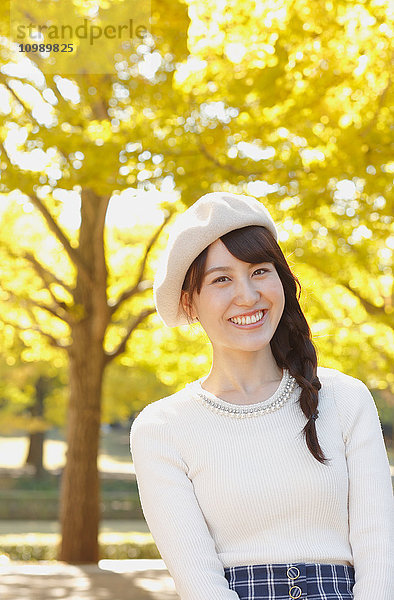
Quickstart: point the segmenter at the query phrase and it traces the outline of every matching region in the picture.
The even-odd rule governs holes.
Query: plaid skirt
[[[314,563],[300,563],[282,563],[224,567],[225,576],[228,581],[230,589],[235,591],[241,600],[289,600],[293,599],[308,600],[353,600],[354,567],[349,565]]]

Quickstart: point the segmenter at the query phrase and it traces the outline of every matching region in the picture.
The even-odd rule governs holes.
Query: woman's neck
[[[203,387],[207,390],[218,396],[233,393],[246,398],[255,394],[276,383],[280,382],[284,373],[278,366],[270,350],[265,356],[258,352],[233,355],[221,353],[220,355],[214,353],[211,369],[208,375],[203,382]]]

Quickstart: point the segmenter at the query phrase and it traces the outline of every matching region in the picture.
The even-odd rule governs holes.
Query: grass
[[[40,535],[45,535],[56,534],[60,532],[60,525],[58,521],[24,521],[26,520],[13,521],[9,520],[5,521],[0,521],[0,539],[9,535],[19,535],[28,533]],[[131,532],[146,533],[150,533],[145,521],[139,520],[102,520],[100,523],[100,534],[106,535],[110,533],[115,533],[120,535],[124,535]]]
[[[30,532],[21,534],[0,535],[0,559],[23,561],[57,560],[60,541],[60,532],[45,533],[39,532]],[[114,531],[101,531],[99,535],[100,558],[121,560],[127,558],[147,559],[160,558],[160,555],[152,537],[149,532],[131,531],[124,532]]]
[[[19,545],[25,544],[36,545],[47,545],[59,543],[60,537],[60,524],[56,521],[0,521],[0,547],[8,544]],[[153,539],[145,522],[143,521],[104,521],[100,522],[99,542],[102,544],[120,544],[127,543],[131,541],[137,544],[153,543]]]
[[[30,475],[26,474],[22,472],[16,476],[10,477],[4,469],[0,475],[0,488],[2,494],[12,493],[13,490],[41,492],[48,492],[48,494],[55,492],[59,489],[60,481],[60,474],[49,473],[40,479],[36,479]],[[136,489],[136,484],[134,478],[124,476],[122,479],[106,478],[105,473],[101,472],[102,476],[100,480],[102,492],[129,492]]]

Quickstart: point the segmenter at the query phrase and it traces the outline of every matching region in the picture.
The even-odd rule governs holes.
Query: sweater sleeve
[[[340,408],[344,439],[349,481],[348,507],[349,525],[349,538],[353,556],[355,572],[354,600],[391,600],[394,596],[394,553],[393,549],[394,539],[394,524],[393,497],[390,468],[378,413],[373,397],[365,384],[360,380],[353,378],[351,387],[344,385],[340,393]]]
[[[176,590],[182,600],[239,600],[238,594],[230,588],[224,574],[224,568],[217,554],[214,543],[194,492],[193,482],[187,476],[188,468],[177,450],[169,425],[160,409],[153,402],[142,410],[131,425],[130,444],[142,509],[147,523],[160,553],[174,581]]]

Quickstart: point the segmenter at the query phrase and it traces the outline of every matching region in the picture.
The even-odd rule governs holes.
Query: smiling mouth
[[[266,308],[265,310],[261,310],[256,313],[255,315],[243,317],[237,317],[231,318],[228,320],[237,325],[248,325],[257,323],[261,321],[264,317],[267,311]]]

